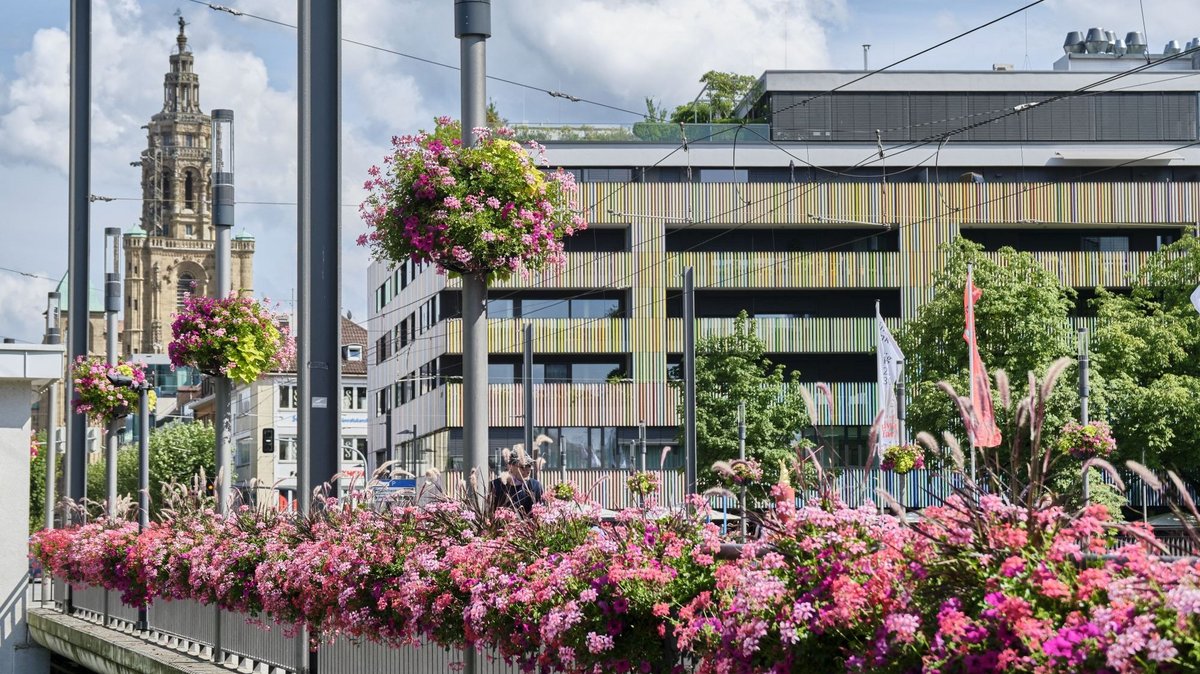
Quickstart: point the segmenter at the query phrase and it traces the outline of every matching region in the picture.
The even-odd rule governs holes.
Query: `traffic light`
[[[263,453],[266,454],[274,453],[275,449],[275,436],[273,428],[264,428],[262,431],[262,440],[261,444]]]

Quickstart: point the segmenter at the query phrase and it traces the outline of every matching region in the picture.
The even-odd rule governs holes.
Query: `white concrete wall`
[[[26,379],[0,379],[0,475],[4,475],[5,485],[0,491],[0,674],[37,674],[49,672],[49,653],[30,641],[26,624],[29,522],[29,503],[31,382]]]

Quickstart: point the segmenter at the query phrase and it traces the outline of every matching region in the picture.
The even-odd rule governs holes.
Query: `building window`
[[[184,188],[185,209],[195,211],[196,185],[195,172],[191,171],[187,171],[185,175]],[[191,233],[189,224],[189,234]],[[187,137],[190,139],[190,135]]]
[[[349,462],[356,463],[361,465],[365,459],[367,454],[367,439],[362,436],[357,438],[343,438],[343,447],[342,458],[343,462]]]
[[[1085,251],[1102,252],[1128,252],[1130,248],[1129,236],[1084,236],[1082,240],[1081,250]]]
[[[342,410],[362,411],[366,409],[367,389],[365,386],[342,386]]]
[[[177,283],[177,308],[182,309],[184,302],[185,295],[196,293],[196,283],[194,277],[190,274],[185,272],[179,276]]]
[[[254,437],[243,437],[236,440],[235,449],[235,466],[249,466],[254,452]]]
[[[297,459],[297,438],[294,436],[279,436],[277,439],[277,448],[278,460],[282,462],[295,462]]]
[[[279,409],[296,409],[298,401],[298,386],[294,385],[281,385],[278,387],[279,395]]]
[[[362,345],[348,345],[344,347],[344,360],[351,362],[359,362],[363,360]]]
[[[390,405],[389,388],[384,388],[377,391],[376,398],[376,407],[377,415],[382,415],[386,414],[391,410]]]

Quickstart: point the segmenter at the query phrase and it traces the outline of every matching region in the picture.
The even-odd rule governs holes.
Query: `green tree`
[[[485,125],[490,129],[496,129],[509,126],[508,120],[501,115],[494,100],[489,100],[485,113]]]
[[[1097,326],[1091,349],[1096,369],[1108,382],[1114,434],[1122,457],[1141,461],[1144,450],[1147,465],[1177,469],[1193,475],[1200,473],[1200,332],[1200,317],[1188,298],[1200,280],[1200,239],[1189,235],[1150,256],[1140,272],[1133,280],[1129,295],[1100,291],[1094,303],[1097,310]]]
[[[783,365],[773,365],[765,356],[765,343],[756,333],[755,324],[743,310],[735,320],[733,332],[727,336],[713,336],[697,340],[696,374],[697,465],[701,486],[713,484],[711,465],[718,460],[729,460],[738,458],[737,409],[740,400],[746,404],[746,456],[762,463],[765,478],[770,484],[777,480],[780,462],[792,459],[791,446],[808,422],[796,372],[786,377]],[[677,375],[672,385],[682,391],[683,382]]]
[[[735,107],[740,101],[756,84],[758,79],[753,76],[719,71],[707,71],[699,80],[705,87],[704,91],[707,95],[704,100],[698,99],[676,107],[670,118],[671,123],[728,123],[741,121],[733,117]]]
[[[960,395],[967,395],[968,349],[963,336],[964,326],[963,296],[968,264],[972,265],[974,282],[984,292],[975,309],[979,351],[988,370],[1005,369],[1018,393],[1029,371],[1042,372],[1057,358],[1074,354],[1074,335],[1069,316],[1074,304],[1075,292],[1037,262],[1032,255],[1005,247],[994,256],[984,255],[980,245],[960,237],[944,245],[946,264],[935,274],[933,298],[919,308],[917,317],[906,324],[898,339],[905,354],[910,401],[905,412],[909,432],[925,430],[938,435],[945,430],[962,433],[961,419],[954,404],[936,385],[944,380],[953,384]],[[1077,414],[1078,396],[1073,387],[1059,386],[1052,399],[1047,427],[1056,428]],[[1004,414],[997,399],[997,415]],[[1069,372],[1063,378],[1071,380],[1075,375]],[[1101,400],[1092,405],[1098,412]]]
[[[643,121],[661,123],[666,121],[668,116],[668,110],[652,97],[645,97],[646,114]]]
[[[156,511],[162,485],[174,482],[187,484],[202,469],[210,479],[215,476],[215,431],[209,423],[183,423],[175,422],[154,430],[150,434],[149,451],[150,475],[149,479],[152,509]],[[138,474],[138,449],[136,445],[127,445],[119,449],[117,459],[118,493],[133,499],[137,498]],[[99,462],[88,466],[87,491],[90,501],[103,501],[106,495],[104,462]]]
[[[42,529],[44,524],[44,509],[46,494],[45,473],[47,452],[52,450],[45,441],[46,433],[41,430],[37,435],[39,450],[36,455],[31,454],[29,484],[30,496],[29,519],[30,531],[36,531]],[[62,474],[62,462],[58,461],[56,465],[56,478]]]

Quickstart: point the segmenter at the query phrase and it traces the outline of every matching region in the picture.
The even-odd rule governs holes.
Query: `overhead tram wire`
[[[836,92],[842,89],[928,53],[948,44],[1021,13],[1046,1],[1047,0],[1034,0],[1034,1],[994,19],[974,27],[880,68],[866,73],[849,81],[825,91],[816,94],[801,101],[773,112],[777,114],[798,107],[804,106],[813,101]],[[199,0],[191,0],[195,2]]]
[[[1036,0],[1036,1],[998,18],[959,34],[955,36],[891,64],[829,90],[811,97],[805,100],[776,112],[780,112],[806,103],[819,97],[833,93],[856,82],[861,81],[877,73],[882,72],[926,53],[967,35],[1010,17],[1015,14],[1023,11],[1044,1],[1045,0]],[[900,154],[943,137],[947,137],[956,133],[960,133],[966,130],[987,124],[1033,107],[1064,98],[1077,94],[1073,93],[1060,96],[1002,115],[998,117],[987,120],[943,134],[936,135],[918,142],[915,146],[894,152],[891,154]],[[294,29],[293,25],[267,18],[241,12],[220,6],[198,0],[191,0],[193,3],[207,6],[215,10],[227,12],[234,15],[242,15]],[[456,70],[456,67],[451,65],[425,59],[411,55],[364,43],[360,43],[352,40],[347,41],[367,47],[395,54],[404,57],[422,61]],[[553,96],[559,96],[568,98],[574,101],[574,97],[567,96],[563,95],[559,92],[554,92],[546,89],[508,80],[501,78],[492,78],[511,84],[528,88],[546,93]],[[1094,83],[1083,89],[1101,85],[1140,70],[1135,68],[1135,70],[1120,74],[1114,77]],[[866,163],[871,163],[869,160],[876,157],[876,153],[872,152],[868,157],[856,164],[853,168],[857,168]],[[608,195],[601,199],[603,200],[610,199],[624,189],[625,185],[615,189]],[[686,149],[686,138],[682,148],[677,148],[653,166],[656,166],[680,149]],[[752,205],[753,201],[746,204],[740,204],[730,211],[738,210],[747,206]],[[621,110],[640,117],[644,117],[643,113],[638,113],[627,110]],[[820,183],[815,183],[810,189],[805,191],[806,194],[822,184]],[[1171,58],[1177,58],[1187,54],[1194,50],[1188,50],[1190,51],[1175,55]],[[719,214],[702,221],[706,222],[725,214]],[[1148,65],[1154,65],[1170,59],[1162,59],[1162,60],[1150,63]],[[589,210],[593,209],[603,201],[598,201],[589,208]],[[734,231],[748,222],[731,229],[726,231]],[[791,203],[802,194],[789,200],[786,204]],[[579,99],[583,102],[587,102],[599,105],[605,105],[590,101],[586,101]],[[811,166],[808,162],[801,160],[802,162]],[[564,272],[560,272],[555,276],[560,276]],[[586,296],[587,292],[579,296],[581,297]],[[877,236],[883,234],[882,233],[870,236]],[[770,211],[773,212],[779,208],[777,208]],[[692,224],[702,224],[694,222]],[[716,134],[710,134],[710,137]],[[910,142],[909,145],[914,144]]]
[[[643,118],[647,117],[644,112],[638,112],[614,105],[577,96],[571,94],[492,75],[486,75],[487,79],[546,94],[552,97],[565,99],[572,102],[584,103]],[[424,63],[456,71],[460,70],[459,66],[344,37],[343,42]],[[201,0],[188,0],[192,3],[207,7],[215,11],[238,17],[245,17],[296,30],[296,25],[235,9],[222,5]]]
[[[1153,66],[1188,54],[1199,49],[1195,49],[1155,61],[1147,66],[1143,66],[1110,76],[1039,103],[1010,110],[1002,115],[963,126],[950,131],[933,135],[921,140],[901,145],[902,150],[885,153],[885,158],[905,153],[936,141],[940,146],[931,156],[940,156],[941,145],[949,138],[972,128],[977,128],[1026,111],[1047,103],[1076,96],[1089,95],[1102,92],[1090,92],[1091,88],[1115,81]],[[819,188],[832,183],[816,181],[800,193],[793,195],[784,202],[762,215],[719,232],[679,253],[685,253],[713,240],[738,230],[795,202]],[[699,221],[692,220],[681,229],[688,229],[697,225],[705,224],[729,214],[753,205],[752,201],[744,204],[740,203],[727,210]],[[798,157],[769,138],[765,138],[754,129],[749,130],[757,136],[794,159]],[[878,152],[873,150],[850,169],[859,168],[878,159]],[[858,241],[881,236],[891,230],[899,231],[902,227],[898,224],[896,227],[841,244],[849,245]],[[604,289],[593,289],[558,301],[563,302],[602,292]],[[854,174],[838,171],[828,171],[833,174],[858,177]],[[631,274],[617,280],[616,284],[627,280],[635,274]],[[761,200],[773,199],[775,194]],[[665,234],[654,239],[665,238]],[[810,251],[814,253],[824,251]]]

